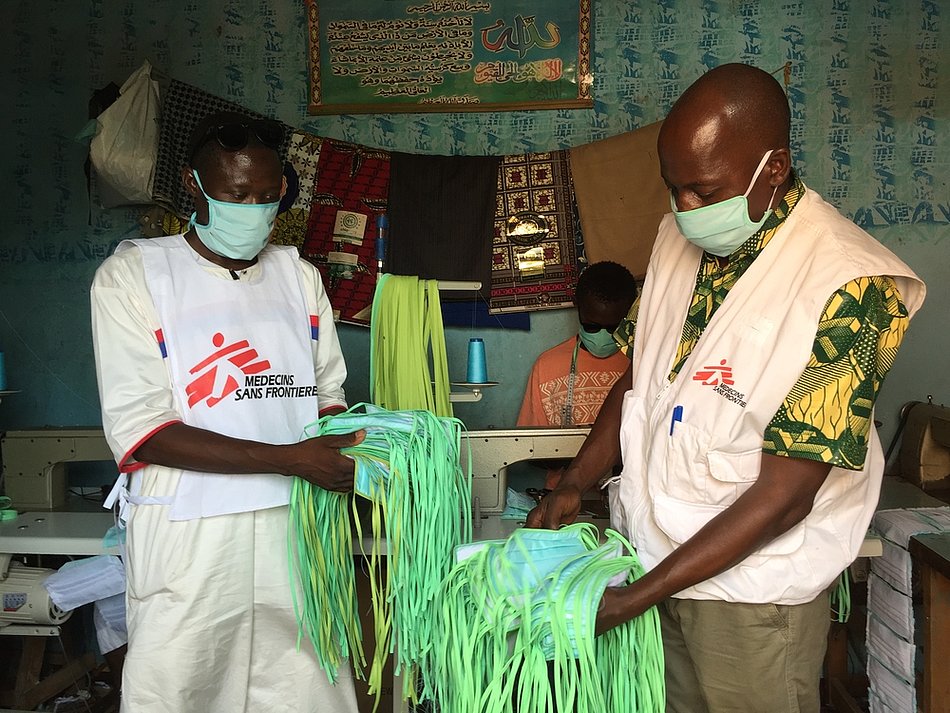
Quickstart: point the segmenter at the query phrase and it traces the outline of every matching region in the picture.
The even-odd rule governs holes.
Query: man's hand
[[[623,614],[624,607],[622,606],[625,600],[623,588],[617,587],[609,587],[605,589],[596,614],[595,636],[599,636],[604,633],[628,620]]]
[[[531,510],[526,519],[526,526],[533,528],[557,529],[563,524],[569,524],[574,522],[582,506],[582,492],[577,488],[570,485],[562,485],[555,489],[543,498],[538,506]]]
[[[348,492],[353,489],[356,463],[353,459],[340,453],[340,449],[357,445],[364,440],[366,432],[362,430],[351,434],[324,436],[305,440],[295,445],[293,474],[329,491]]]
[[[626,586],[606,590],[597,617],[597,632],[601,633],[641,614],[651,606],[689,587],[713,577],[739,563],[762,546],[800,523],[811,511],[815,497],[832,468],[828,463],[763,454],[759,476],[755,483],[732,504],[713,518],[696,533],[634,583]]]
[[[277,445],[238,439],[179,423],[174,423],[158,431],[135,451],[135,458],[140,462],[211,473],[246,474],[269,473],[298,476],[324,489],[345,492],[352,491],[355,471],[355,460],[340,454],[340,449],[357,445],[365,439],[365,430],[349,434],[318,437],[291,444]]]

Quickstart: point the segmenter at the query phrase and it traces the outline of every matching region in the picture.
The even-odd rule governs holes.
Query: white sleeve
[[[320,413],[331,406],[347,406],[343,386],[348,375],[333,319],[333,311],[317,268],[302,258],[298,258],[298,264],[307,298],[310,313],[318,317],[318,339],[313,341],[313,357]]]
[[[132,453],[158,430],[181,420],[157,337],[158,321],[145,280],[144,270],[139,249],[128,249],[107,259],[96,272],[91,289],[92,333],[104,433],[121,471],[129,472],[145,465],[135,462]]]

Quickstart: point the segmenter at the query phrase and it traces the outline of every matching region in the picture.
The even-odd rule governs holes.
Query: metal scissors
[[[539,505],[543,498],[551,492],[551,489],[545,488],[537,489],[539,488],[529,488],[525,491],[528,496],[532,497]]]

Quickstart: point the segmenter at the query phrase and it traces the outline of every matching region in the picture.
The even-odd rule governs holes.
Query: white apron
[[[143,479],[133,476],[127,548],[129,650],[123,671],[122,713],[288,713],[357,712],[350,665],[341,664],[336,685],[330,683],[307,640],[299,642],[288,563],[288,495],[292,479],[270,474],[229,476],[183,472],[172,498],[134,492]],[[297,442],[304,426],[318,416],[307,299],[299,282],[294,249],[268,247],[262,254],[259,280],[224,281],[205,272],[181,236],[121,244],[120,249],[141,249],[149,288],[160,321],[168,371],[183,422],[240,438],[279,443]]]
[[[764,431],[809,362],[816,327],[829,296],[846,283],[861,276],[892,275],[911,316],[924,300],[924,286],[907,266],[811,191],[805,193],[787,220],[724,299],[673,383],[668,380],[695,284],[702,251],[681,237],[670,214],[661,224],[645,282],[635,334],[632,387],[624,397],[620,436],[624,467],[612,499],[612,522],[630,537],[647,569],[655,566],[741,496],[759,477]],[[878,436],[872,424],[864,470],[832,469],[805,520],[723,573],[678,593],[677,597],[756,603],[798,604],[813,600],[856,556],[877,502],[884,463]]]
[[[299,442],[304,427],[318,417],[317,389],[310,343],[310,317],[295,263],[296,249],[269,245],[258,257],[261,272],[252,279],[225,281],[204,270],[181,235],[130,241],[119,246],[116,252],[136,246],[141,250],[148,288],[161,324],[165,359],[183,423],[236,438],[279,444]],[[269,508],[288,504],[292,479],[276,474],[234,475],[183,472],[169,510],[169,519],[182,520]]]

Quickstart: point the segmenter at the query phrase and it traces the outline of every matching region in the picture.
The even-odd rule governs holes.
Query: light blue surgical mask
[[[773,151],[769,150],[762,158],[744,194],[713,204],[686,211],[678,211],[672,193],[670,199],[675,220],[680,231],[685,238],[710,254],[721,257],[729,256],[762,227],[768,217],[772,212],[771,205],[778,187],[776,185],[769,203],[769,207],[759,221],[752,221],[749,216],[748,195]]]
[[[522,592],[536,590],[546,578],[566,562],[587,554],[592,543],[585,539],[583,529],[567,528],[557,530],[519,528],[507,541],[483,541],[458,546],[455,551],[456,562],[463,561],[482,549],[488,548],[492,550],[488,556],[496,562],[490,569],[495,575],[493,580],[486,583],[497,596],[514,596]],[[499,565],[503,561],[506,567]]]
[[[555,657],[556,649],[551,632],[551,604],[564,600],[560,611],[572,656],[578,655],[577,639],[590,636],[596,608],[607,586],[618,586],[626,582],[630,569],[629,560],[620,560],[625,551],[616,533],[609,530],[602,545],[589,525],[571,525],[555,531],[524,528],[516,530],[507,540],[484,541],[458,546],[455,551],[456,562],[462,562],[483,549],[487,549],[484,573],[488,576],[480,578],[476,589],[485,596],[476,603],[490,622],[498,598],[505,598],[516,608],[531,616],[531,628],[539,633],[538,641],[547,661]],[[603,568],[605,560],[618,560],[614,568]]]
[[[619,346],[614,339],[611,331],[604,329],[594,332],[589,332],[581,328],[579,331],[579,337],[585,348],[594,356],[600,358],[605,358],[614,354],[619,350]]]
[[[193,212],[190,222],[202,243],[213,252],[223,257],[239,260],[251,260],[257,256],[266,245],[274,226],[280,202],[254,204],[225,202],[211,198],[203,188],[197,171],[193,171],[196,183],[208,202],[208,222],[205,226],[197,223],[197,215]]]

